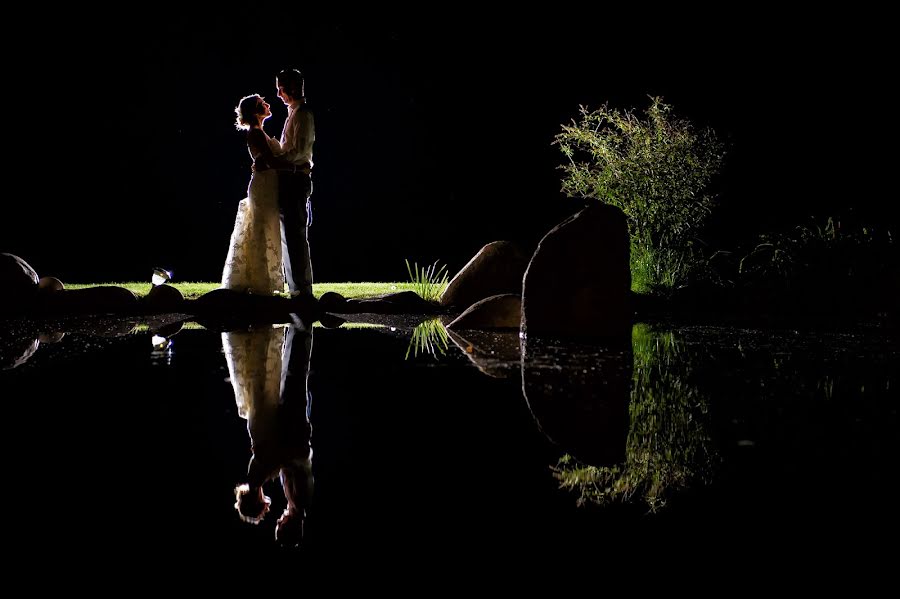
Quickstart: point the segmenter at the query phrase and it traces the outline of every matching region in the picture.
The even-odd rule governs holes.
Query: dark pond
[[[356,566],[376,567],[387,579],[425,573],[463,575],[500,564],[586,558],[610,576],[612,563],[649,568],[679,560],[696,564],[789,564],[802,555],[819,563],[891,563],[896,556],[900,342],[877,331],[814,333],[637,323],[630,346],[594,346],[487,333],[448,335],[440,325],[408,318],[327,328],[269,325],[225,331],[178,323],[175,315],[150,321],[80,320],[6,325],[2,327],[5,479],[3,539],[19,564],[61,560],[78,568],[98,563],[159,571],[213,554],[224,573],[252,556],[268,555],[299,572],[344,571],[350,578]],[[243,520],[235,509],[235,486],[260,479],[272,506],[257,525]],[[280,546],[302,538],[298,549]]]

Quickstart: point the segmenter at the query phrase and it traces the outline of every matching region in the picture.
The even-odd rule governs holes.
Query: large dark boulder
[[[617,208],[597,202],[554,227],[540,242],[524,275],[522,301],[522,332],[528,335],[546,335],[599,338],[626,338],[630,336],[631,314],[628,301],[630,292],[629,237],[626,216]]]
[[[6,253],[0,253],[0,317],[11,312],[18,312],[30,306],[34,301],[38,293],[40,279],[34,269],[20,257]]]
[[[57,278],[48,276],[40,277],[39,284],[39,289],[40,293],[51,293],[64,290],[66,286]]]
[[[39,312],[54,314],[121,314],[138,312],[138,300],[134,293],[125,288],[116,286],[99,286],[95,287],[73,290],[61,290],[40,295]]]
[[[185,303],[185,299],[182,293],[176,288],[169,285],[163,284],[152,286],[148,293],[141,301],[142,308],[149,311],[160,312],[174,312],[184,310]]]
[[[468,307],[485,298],[502,294],[522,294],[522,277],[528,263],[528,256],[512,243],[507,241],[495,241],[484,246],[452,279],[440,299],[440,304],[444,306]]]

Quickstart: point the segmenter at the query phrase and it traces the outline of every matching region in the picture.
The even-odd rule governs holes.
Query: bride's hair
[[[259,524],[269,510],[271,503],[271,499],[260,492],[259,488],[251,490],[248,484],[242,484],[234,489],[236,501],[234,506],[243,521],[253,524]]]
[[[237,116],[236,123],[236,128],[240,130],[248,130],[251,125],[257,124],[259,115],[263,113],[260,104],[261,96],[258,94],[251,94],[241,99],[235,110]]]

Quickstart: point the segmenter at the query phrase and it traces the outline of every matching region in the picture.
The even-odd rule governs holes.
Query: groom
[[[280,140],[283,153],[255,166],[258,171],[273,168],[278,171],[279,187],[279,205],[281,224],[282,250],[285,278],[292,296],[307,299],[313,299],[312,289],[313,275],[307,234],[312,218],[310,197],[312,192],[311,171],[313,164],[312,155],[315,132],[313,114],[307,107],[304,92],[304,80],[301,72],[295,69],[287,69],[279,72],[276,79],[277,95],[289,109]]]

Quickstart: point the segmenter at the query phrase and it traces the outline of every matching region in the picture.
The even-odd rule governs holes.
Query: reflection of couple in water
[[[222,333],[222,340],[239,414],[246,419],[253,454],[248,467],[247,482],[235,488],[236,502],[235,507],[244,521],[256,524],[262,521],[272,502],[263,492],[264,483],[279,477],[287,503],[286,508],[277,523],[275,535],[279,543],[290,546],[300,545],[303,535],[304,519],[312,498],[314,483],[312,472],[311,428],[309,419],[310,397],[308,389],[308,377],[312,343],[312,330],[294,326],[266,326],[257,329]]]

